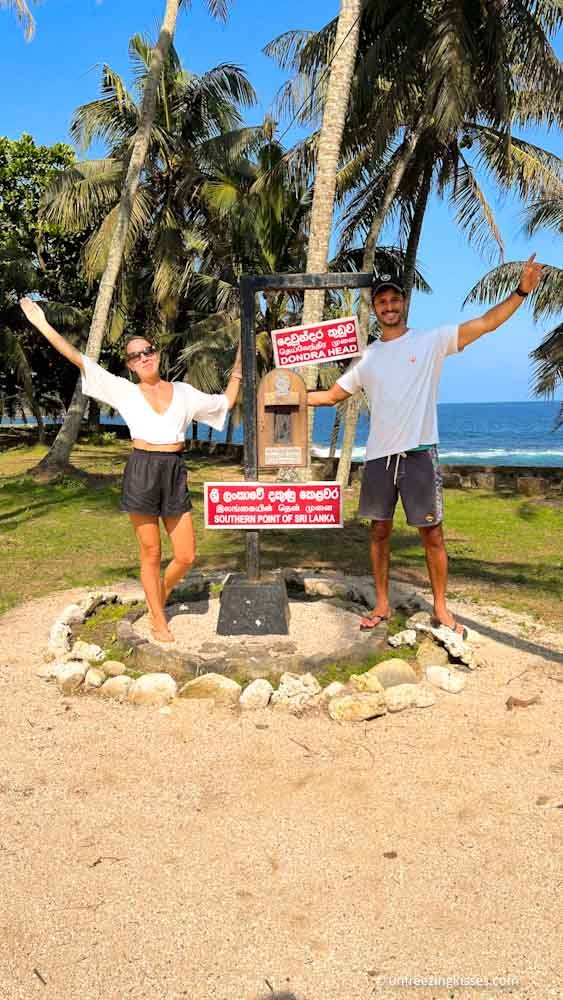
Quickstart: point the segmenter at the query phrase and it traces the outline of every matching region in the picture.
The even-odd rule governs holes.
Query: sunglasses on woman
[[[157,348],[152,346],[146,348],[139,351],[134,352],[126,354],[126,358],[128,362],[137,361],[144,357],[150,357],[158,353]]]

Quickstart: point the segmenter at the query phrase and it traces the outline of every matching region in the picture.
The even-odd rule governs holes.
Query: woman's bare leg
[[[174,641],[165,616],[162,595],[160,570],[161,554],[161,544],[159,524],[156,516],[131,513],[129,517],[134,527],[139,547],[141,568],[140,575],[149,610],[151,622],[151,627],[154,637],[160,641]]]
[[[172,545],[173,557],[165,572],[161,591],[163,606],[173,588],[185,575],[195,560],[196,550],[195,538],[191,513],[185,513],[179,516],[163,518],[164,523]]]

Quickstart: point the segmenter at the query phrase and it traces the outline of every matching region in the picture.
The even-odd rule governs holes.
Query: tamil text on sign
[[[313,482],[296,484],[247,482],[205,482],[205,527],[212,529],[269,529],[342,528],[342,497],[341,484],[334,482]]]
[[[358,326],[356,317],[348,317],[307,326],[293,327],[274,331],[271,333],[276,368],[327,362],[355,356],[360,353],[358,337]]]

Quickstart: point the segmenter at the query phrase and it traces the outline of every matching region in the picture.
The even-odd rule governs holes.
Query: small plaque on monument
[[[308,464],[307,433],[307,390],[302,380],[296,373],[285,370],[276,369],[268,373],[261,381],[258,392],[258,458],[260,467],[267,468],[283,466],[304,467]]]

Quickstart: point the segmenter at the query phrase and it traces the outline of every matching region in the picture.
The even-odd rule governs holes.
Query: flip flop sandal
[[[369,615],[361,619],[360,626],[360,631],[370,631],[378,627],[381,623],[389,621],[389,615],[380,615],[376,612],[375,614]]]
[[[434,628],[444,627],[450,630],[460,637],[464,641],[468,635],[468,631],[466,627],[457,622],[457,621],[453,615],[453,624],[449,625],[441,621],[436,616],[431,616],[430,621],[430,625]]]

